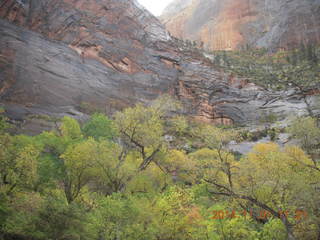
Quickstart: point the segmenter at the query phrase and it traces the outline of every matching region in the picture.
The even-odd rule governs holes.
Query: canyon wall
[[[52,123],[45,116],[57,118],[67,115],[82,119],[87,118],[85,106],[93,107],[109,114],[140,102],[147,104],[162,94],[168,93],[182,101],[185,115],[199,120],[215,124],[239,124],[243,125],[256,124],[267,114],[273,112],[283,119],[290,114],[306,114],[305,104],[291,93],[289,100],[284,93],[276,93],[267,91],[246,81],[226,74],[214,68],[210,61],[199,52],[182,46],[170,36],[158,19],[153,16],[135,1],[129,0],[1,0],[0,7],[0,105],[5,107],[7,116],[24,131],[32,134],[52,127]]]
[[[180,38],[204,43],[204,47],[210,50],[229,50],[238,49],[242,47],[264,47],[274,49],[295,47],[301,43],[320,42],[320,0],[224,0],[198,0],[186,1],[176,0],[165,9],[161,17],[162,21],[173,36]],[[180,2],[184,2],[183,6]]]

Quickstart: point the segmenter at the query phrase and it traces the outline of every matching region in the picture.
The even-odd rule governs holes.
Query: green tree
[[[319,149],[320,143],[320,128],[319,128],[317,123],[317,119],[309,117],[300,117],[302,118],[297,118],[291,125],[288,129],[288,131],[293,137],[299,141],[299,143],[304,150],[310,154],[314,154],[317,155]]]
[[[110,140],[116,135],[116,130],[113,122],[106,115],[99,113],[95,113],[97,114],[92,115],[89,121],[84,124],[83,128],[83,132],[86,137],[92,137],[96,139],[97,140],[100,138],[102,138]]]
[[[64,117],[62,120],[62,122],[59,128],[59,132],[60,136],[61,136],[68,139],[73,140],[81,139],[83,137],[79,123],[74,118],[68,117]]]
[[[240,136],[238,132],[232,129],[228,130],[220,128],[217,127],[209,124],[201,123],[196,123],[191,127],[189,135],[190,134],[192,136],[191,139],[195,148],[197,149],[206,148],[214,149],[218,149],[219,151],[226,150],[226,146],[230,141],[234,140],[238,140]]]
[[[39,239],[57,239],[61,240],[66,239],[71,240],[86,239],[84,240],[94,239],[94,232],[90,231],[86,229],[86,225],[90,224],[87,211],[84,206],[79,203],[75,202],[68,204],[65,199],[62,192],[58,191],[48,193],[43,200],[41,207],[38,211],[38,216],[34,223],[38,232]]]
[[[1,147],[0,152],[0,191],[10,195],[14,191],[20,188],[33,188],[35,182],[37,178],[38,159],[41,151],[41,146],[35,144],[32,138],[24,136],[12,136],[5,134],[0,136],[0,143]]]
[[[271,143],[269,144],[259,144],[255,147],[253,152],[239,162],[227,153],[222,154],[214,150],[201,150],[192,154],[191,157],[198,160],[198,174],[208,185],[208,191],[213,195],[236,201],[243,210],[256,209],[257,212],[262,209],[270,213],[273,217],[281,220],[287,231],[288,239],[295,239],[294,234],[294,227],[297,223],[288,216],[278,211],[283,210],[294,212],[298,206],[304,206],[306,199],[302,193],[303,189],[311,193],[313,191],[310,187],[310,170],[307,166],[313,162],[301,151],[292,151],[288,149],[281,151],[277,145]],[[297,164],[296,157],[298,157],[303,164]],[[261,221],[256,215],[253,215],[254,219]]]
[[[165,136],[164,124],[169,113],[176,110],[178,108],[178,104],[168,96],[163,96],[155,101],[148,107],[139,104],[132,108],[127,108],[122,112],[118,112],[115,116],[115,121],[122,140],[127,144],[127,146],[137,150],[140,154],[142,160],[137,171],[145,170],[148,166],[155,158],[156,154],[164,147],[164,134]]]
[[[86,186],[95,175],[95,168],[96,166],[94,161],[96,156],[96,146],[97,144],[94,139],[88,139],[88,140],[69,146],[65,152],[60,156],[63,162],[64,173],[64,177],[63,181],[65,194],[68,202],[71,203],[79,196],[84,186]]]
[[[263,240],[277,239],[278,240],[285,240],[287,235],[286,232],[286,230],[284,226],[280,220],[278,219],[271,219],[265,224],[264,225],[262,231],[260,234],[260,239]]]
[[[90,229],[96,229],[96,239],[115,240],[113,239],[140,240],[155,240],[155,230],[152,224],[154,220],[149,208],[148,199],[141,199],[130,196],[126,197],[119,194],[114,194],[114,195],[103,198],[98,201],[98,206],[90,215],[90,222],[87,227]]]
[[[89,156],[84,150],[92,151],[90,148],[90,143],[92,146],[92,140],[85,141],[79,123],[75,119],[68,117],[64,117],[61,124],[58,129],[50,132],[45,132],[38,136],[38,141],[42,143],[46,150],[44,153],[40,167],[41,171],[41,179],[43,180],[44,174],[47,170],[43,167],[49,167],[51,170],[55,171],[51,179],[46,179],[49,181],[55,181],[63,184],[66,198],[70,204],[80,194],[81,190],[87,183],[88,174],[86,168],[89,164],[90,159],[85,159],[81,156],[82,152],[85,156]],[[80,158],[78,162],[77,156]],[[77,179],[78,176],[81,179]],[[74,156],[71,155],[72,152]],[[88,171],[90,171],[90,167]]]
[[[126,153],[127,149],[113,142],[101,140],[95,142],[93,147],[91,145],[92,150],[88,158],[93,166],[94,170],[94,176],[92,187],[98,191],[106,195],[111,195],[112,193],[121,192],[126,186],[131,179],[131,176],[135,174],[137,167],[134,160],[129,156],[131,155]]]
[[[191,193],[186,190],[178,187],[171,187],[158,199],[156,204],[155,209],[156,216],[159,216],[155,220],[159,230],[157,234],[157,239],[165,240],[166,239],[174,239],[178,240],[189,239],[206,239],[206,230],[202,224],[202,217],[199,210],[193,203],[193,197]]]

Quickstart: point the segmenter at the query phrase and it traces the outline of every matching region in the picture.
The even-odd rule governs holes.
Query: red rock
[[[97,108],[109,114],[139,102],[146,103],[165,93],[169,93],[182,101],[185,108],[183,113],[202,121],[215,124],[248,124],[257,123],[264,112],[268,112],[273,109],[282,119],[289,113],[305,112],[305,107],[301,101],[295,99],[291,101],[285,99],[277,102],[269,101],[285,93],[272,93],[253,85],[242,79],[230,76],[214,68],[210,61],[198,51],[186,48],[170,37],[161,22],[132,0],[26,0],[22,1],[6,0],[0,4],[0,23],[0,103],[5,106],[8,116],[13,120],[23,123],[22,128],[28,133],[36,133],[47,128],[51,128],[52,124],[41,123],[33,116],[46,115],[57,117],[68,115],[85,119],[85,106]]]
[[[213,50],[227,50],[236,49],[244,46],[276,48],[286,48],[296,46],[302,42],[320,42],[320,2],[317,0],[294,0],[290,1],[282,0],[225,0],[221,1],[213,0],[205,0],[183,1],[187,3],[183,6],[181,0],[175,0],[164,12],[161,17],[162,21],[166,26],[170,33],[179,38],[186,39],[195,40],[199,42],[203,41],[206,48]]]

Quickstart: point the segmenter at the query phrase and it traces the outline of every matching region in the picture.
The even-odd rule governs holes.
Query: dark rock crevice
[[[184,105],[184,113],[201,121],[218,124],[256,124],[264,113],[270,109],[282,115],[291,113],[306,114],[304,101],[289,100],[285,97],[275,102],[269,101],[280,96],[258,87],[246,81],[224,73],[214,68],[212,64],[198,52],[187,49],[171,38],[159,21],[134,1],[128,0],[104,0],[102,7],[99,0],[90,0],[90,4],[83,0],[39,0],[25,1],[24,6],[20,7],[19,14],[7,14],[15,11],[12,6],[16,6],[17,2],[13,0],[6,0],[0,9],[0,52],[0,103],[6,107],[8,114],[16,119],[26,119],[25,129],[32,128],[32,133],[42,130],[26,116],[43,114],[58,117],[70,114],[81,119],[87,118],[83,106],[91,106],[110,114],[117,110],[130,106],[137,102],[147,103],[162,94],[168,93],[180,99]]]

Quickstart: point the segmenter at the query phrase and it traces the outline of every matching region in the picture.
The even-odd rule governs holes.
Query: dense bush
[[[112,120],[101,114],[96,114],[82,126],[74,119],[68,117],[62,118],[60,128],[32,137],[21,135],[11,135],[2,131],[0,138],[0,239],[103,240],[212,240],[239,239],[248,240],[317,239],[320,230],[319,197],[320,170],[317,155],[308,155],[297,146],[281,148],[274,143],[258,144],[248,156],[236,157],[227,150],[226,146],[230,141],[239,139],[239,133],[232,129],[222,129],[210,125],[193,122],[174,114],[176,104],[171,104],[169,97],[164,97],[148,107],[138,105],[115,114]],[[308,118],[294,123],[289,130],[307,152],[317,148],[319,129],[312,118]],[[268,212],[267,217],[260,217],[262,211]],[[173,136],[173,140],[168,140],[167,135]],[[288,214],[279,214],[280,210]]]

